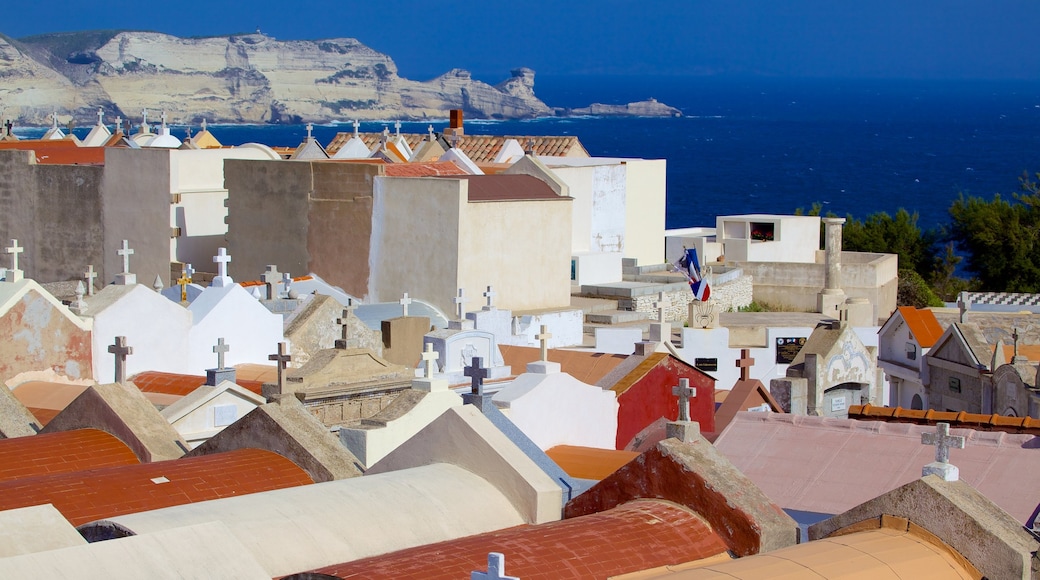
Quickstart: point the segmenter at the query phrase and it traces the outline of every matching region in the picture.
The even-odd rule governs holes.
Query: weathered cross
[[[679,408],[678,421],[682,421],[686,422],[690,421],[690,410],[689,408],[690,398],[696,396],[696,388],[689,387],[689,379],[685,378],[679,378],[679,385],[672,388],[672,394],[679,397]]]
[[[218,276],[223,277],[227,277],[227,265],[231,260],[231,256],[227,254],[227,249],[221,246],[218,250],[218,255],[213,257],[213,262],[218,264]]]
[[[287,272],[282,274],[283,293],[285,293],[285,297],[288,298],[289,293],[292,280],[291,274]]]
[[[113,345],[108,346],[107,351],[115,355],[115,383],[124,383],[126,376],[126,357],[133,354],[133,348],[127,345],[125,336],[117,336]]]
[[[475,395],[484,395],[484,389],[483,380],[489,377],[489,370],[483,367],[483,361],[482,357],[472,357],[472,366],[468,366],[464,368],[464,375],[471,378],[471,393]]]
[[[230,350],[230,346],[225,343],[225,338],[219,337],[217,343],[213,348],[213,352],[217,354],[218,362],[217,370],[223,370],[225,367],[225,354]]]
[[[348,344],[349,336],[349,317],[351,312],[357,308],[357,305],[354,303],[352,298],[348,298],[348,304],[342,311],[341,317],[336,319],[335,323],[341,326],[341,339],[336,341],[335,346],[338,349],[344,349],[349,348]]]
[[[547,355],[548,347],[548,339],[552,338],[552,334],[548,332],[548,325],[541,325],[540,330],[541,332],[534,337],[540,341],[540,347],[541,361],[548,361]]]
[[[166,111],[162,110],[160,115],[161,121],[161,126],[165,128],[167,120]]]
[[[186,301],[187,297],[186,288],[189,283],[191,283],[191,278],[187,273],[187,269],[182,269],[182,276],[175,282],[180,286],[181,290],[181,302]]]
[[[12,269],[17,271],[19,268],[18,262],[19,258],[19,254],[24,253],[24,247],[19,247],[17,239],[12,239],[12,246],[5,248],[6,252],[12,256]]]
[[[399,300],[399,304],[401,304],[403,313],[402,314],[403,317],[408,317],[408,306],[414,301],[409,297],[408,293],[404,293],[402,298]]]
[[[466,301],[464,295],[464,289],[459,287],[457,296],[453,298],[453,302],[456,306],[458,320],[464,320],[464,304]]]
[[[129,249],[128,240],[123,239],[121,248],[117,250],[117,254],[122,257],[123,261],[123,273],[129,273],[129,256],[134,254],[136,252],[130,248]]]
[[[493,308],[493,298],[498,294],[492,290],[494,289],[489,285],[483,295],[487,300],[487,306],[488,310]]]
[[[658,300],[653,303],[653,307],[657,310],[657,318],[658,322],[663,323],[666,321],[666,316],[668,308],[670,308],[672,304],[666,293],[660,291],[658,298]]]
[[[98,273],[94,271],[94,267],[92,264],[88,266],[88,270],[83,274],[87,282],[87,296],[94,296],[94,279],[98,277]]]
[[[1013,357],[1017,358],[1019,354],[1018,351],[1018,345],[1020,336],[1017,327],[1014,327],[1012,335],[1013,341]]]
[[[741,358],[736,362],[736,366],[740,369],[740,381],[746,381],[750,379],[750,370],[756,361],[750,357],[750,349],[741,349]]]
[[[267,265],[267,269],[261,276],[261,281],[265,284],[266,292],[266,300],[273,300],[274,296],[274,285],[278,282],[280,274],[277,270],[277,265]]]
[[[935,462],[944,464],[949,463],[949,453],[951,448],[956,448],[961,449],[965,448],[965,438],[962,436],[949,436],[949,423],[941,422],[936,424],[936,432],[930,432],[922,433],[921,444],[936,446],[935,458]]]
[[[421,356],[425,366],[425,379],[433,379],[435,364],[439,357],[438,353],[434,349],[433,342],[427,342],[425,345],[425,349]]]
[[[278,353],[274,354],[270,354],[268,358],[276,363],[277,371],[278,394],[283,393],[284,387],[284,371],[291,359],[291,355],[286,352],[286,342],[278,342]]]

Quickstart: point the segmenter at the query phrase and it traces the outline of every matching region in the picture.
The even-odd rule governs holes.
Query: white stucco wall
[[[614,449],[616,444],[618,403],[614,392],[581,382],[566,373],[556,371],[546,374],[529,372],[519,376],[515,381],[495,394],[493,400],[508,416],[540,449],[545,450],[558,445],[570,445],[609,449]]]
[[[778,262],[791,263],[816,263],[816,253],[820,248],[820,218],[816,216],[796,216],[765,214],[749,214],[733,216],[717,216],[716,221],[717,240],[724,245],[726,261]],[[774,223],[774,241],[751,240],[751,223]]]
[[[191,448],[197,447],[232,423],[250,412],[265,401],[262,397],[246,391],[241,393],[234,390],[203,385],[198,389],[221,389],[220,393],[199,403],[189,404],[186,413],[178,403],[165,408],[161,413],[185,440]],[[173,415],[179,415],[174,420]]]
[[[626,192],[625,258],[637,258],[640,264],[646,265],[659,264],[665,262],[664,245],[666,195],[666,160],[629,159],[624,161],[626,169]]]
[[[716,390],[731,390],[740,376],[740,368],[735,365],[741,356],[741,346],[730,347],[730,329],[723,327],[711,329],[684,328],[682,332],[683,340],[683,348],[677,349],[685,361],[692,365],[696,358],[717,358],[718,371],[705,371],[717,379]],[[768,386],[770,379],[785,377],[789,364],[777,364],[776,359],[776,342],[778,338],[808,338],[812,332],[812,327],[775,327],[765,329],[766,347],[750,348],[750,357],[755,360],[750,371],[750,377],[759,380]]]
[[[230,347],[225,356],[225,366],[231,366],[244,363],[271,364],[267,356],[277,351],[278,343],[284,340],[282,317],[269,311],[238,284],[225,287],[209,287],[192,302],[188,309],[194,316],[194,323],[190,330],[189,366],[191,374],[204,374],[206,369],[216,368],[217,358],[212,349],[221,336]]]
[[[95,316],[92,338],[93,348],[93,368],[95,380],[101,384],[114,382],[114,355],[108,352],[108,346],[114,344],[115,336],[126,336],[128,345],[133,348],[133,353],[126,358],[127,377],[146,371],[157,371],[179,373],[189,373],[189,336],[192,325],[192,316],[189,311],[143,285],[135,285],[131,291]]]

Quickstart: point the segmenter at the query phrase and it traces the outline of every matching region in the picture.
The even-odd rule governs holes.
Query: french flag
[[[686,248],[684,257],[680,259],[680,264],[683,268],[683,273],[687,276],[690,286],[695,298],[700,301],[707,301],[710,296],[710,287],[707,281],[702,278],[697,253],[695,248]]]

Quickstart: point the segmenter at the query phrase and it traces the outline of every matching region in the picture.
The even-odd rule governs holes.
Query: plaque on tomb
[[[834,397],[831,401],[831,412],[838,412],[845,411],[847,407],[846,403],[846,399],[843,395],[842,397]]]
[[[237,407],[234,405],[219,405],[214,407],[213,406],[214,418],[214,427],[222,427],[232,424],[237,418]]]
[[[780,337],[776,339],[776,364],[791,364],[805,343],[806,337]]]
[[[705,372],[713,372],[718,370],[718,358],[694,358],[695,368]]]

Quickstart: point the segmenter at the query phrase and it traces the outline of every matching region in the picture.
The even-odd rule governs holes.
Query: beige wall
[[[643,265],[658,264],[665,262],[664,244],[666,190],[666,160],[642,160],[628,159],[623,162],[627,168],[626,177],[626,189],[627,193],[625,207],[626,214],[625,227],[626,235],[624,257],[635,258]]]

